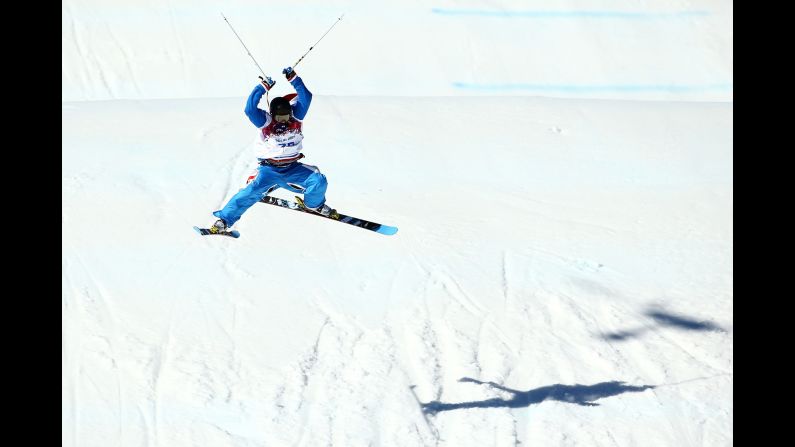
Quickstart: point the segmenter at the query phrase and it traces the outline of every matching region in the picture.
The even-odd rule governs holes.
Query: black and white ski
[[[298,203],[266,195],[259,202],[276,206],[302,212],[319,217],[337,221],[385,235],[393,235],[398,232],[398,227],[393,227],[342,214],[334,217],[329,217],[310,211],[303,207]]]

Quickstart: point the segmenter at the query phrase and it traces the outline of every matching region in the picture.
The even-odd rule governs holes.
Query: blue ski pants
[[[307,165],[299,162],[295,162],[285,167],[276,167],[268,165],[263,165],[258,168],[257,176],[245,187],[235,194],[221,210],[213,212],[214,216],[223,219],[229,227],[239,220],[245,211],[259,201],[264,193],[274,186],[284,188],[290,191],[304,195],[303,199],[307,207],[315,208],[325,204],[325,194],[327,187],[327,179],[316,166]]]

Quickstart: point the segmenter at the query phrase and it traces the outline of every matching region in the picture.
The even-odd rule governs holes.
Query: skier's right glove
[[[261,79],[261,84],[265,87],[266,91],[268,91],[275,85],[275,81],[271,78],[267,76],[264,78],[261,76],[259,76],[260,81]]]

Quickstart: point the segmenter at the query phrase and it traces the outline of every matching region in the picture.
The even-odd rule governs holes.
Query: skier
[[[285,97],[277,97],[272,100],[268,111],[260,109],[258,105],[261,98],[274,84],[269,78],[262,80],[250,94],[246,103],[245,112],[251,122],[258,128],[257,157],[259,166],[256,173],[249,178],[246,186],[235,194],[222,209],[211,213],[218,219],[210,229],[211,233],[225,232],[240,219],[242,214],[261,199],[263,195],[281,187],[293,192],[303,194],[303,199],[296,197],[299,204],[311,211],[327,217],[339,218],[339,214],[325,203],[327,180],[317,167],[298,162],[305,156],[301,153],[303,136],[302,131],[302,122],[306,115],[312,99],[312,93],[307,89],[302,80],[290,66],[281,71],[297,93],[297,98],[293,103]]]

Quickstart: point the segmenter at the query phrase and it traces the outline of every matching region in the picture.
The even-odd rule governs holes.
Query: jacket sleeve
[[[249,119],[258,129],[268,124],[270,116],[266,111],[258,108],[259,101],[266,91],[263,85],[257,84],[249,96],[246,103],[245,112]]]
[[[307,114],[312,98],[312,94],[305,86],[300,76],[295,76],[291,83],[298,95],[297,100],[292,109],[293,113],[293,116],[299,120],[303,120]]]

